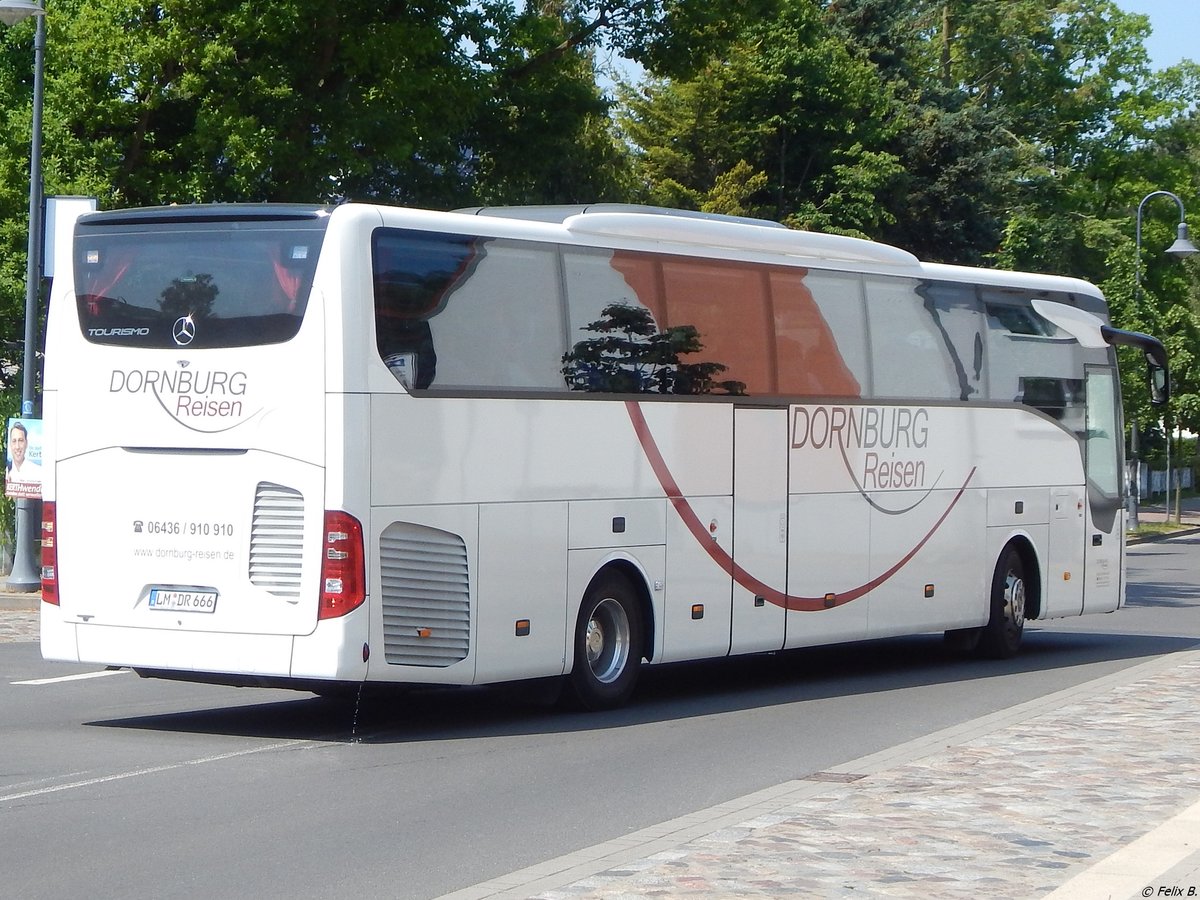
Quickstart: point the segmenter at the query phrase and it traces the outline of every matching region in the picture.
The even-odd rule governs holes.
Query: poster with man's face
[[[42,423],[40,419],[22,418],[10,418],[7,424],[5,444],[6,467],[5,472],[5,493],[7,497],[23,499],[40,499],[42,483]]]

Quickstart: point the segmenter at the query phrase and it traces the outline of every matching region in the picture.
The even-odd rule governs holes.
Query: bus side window
[[[734,261],[668,257],[662,260],[661,273],[668,328],[693,328],[699,345],[692,354],[681,360],[681,368],[701,366],[706,372],[687,387],[689,393],[770,394],[778,392],[773,326],[769,310],[768,284],[760,267]]]
[[[865,278],[875,396],[935,400],[969,400],[974,384],[974,337],[979,324],[978,314],[969,301],[952,306],[948,302],[936,303],[923,284],[913,279],[870,275]]]
[[[866,324],[861,277],[849,273],[812,271],[802,268],[773,267],[769,276],[773,316],[773,326],[778,372],[778,392],[785,395],[803,394],[857,398],[869,394],[869,361],[866,343]]]
[[[377,348],[381,357],[401,382],[410,390],[430,387],[436,378],[437,358],[429,319],[444,307],[450,293],[468,271],[476,255],[471,237],[465,236],[381,229],[372,237],[372,260]]]
[[[747,380],[755,379],[759,390],[766,389],[770,356],[766,351],[765,288],[761,274],[742,264],[626,251],[588,251],[574,248],[564,253],[569,312],[569,350],[563,357],[562,373],[569,390],[599,393],[645,393],[742,395],[747,393]]]

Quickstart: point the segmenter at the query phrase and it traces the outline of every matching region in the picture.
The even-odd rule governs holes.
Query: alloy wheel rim
[[[631,638],[629,621],[623,606],[616,599],[606,598],[599,602],[593,610],[588,622],[585,637],[587,661],[593,675],[599,682],[607,684],[616,680],[623,671],[630,652]]]
[[[1006,580],[1005,596],[1006,604],[1005,611],[1007,620],[1011,623],[1014,628],[1022,628],[1025,620],[1026,600],[1025,585],[1023,579],[1010,572]]]

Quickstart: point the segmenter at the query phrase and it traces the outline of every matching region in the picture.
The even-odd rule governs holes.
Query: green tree
[[[836,0],[827,7],[833,23],[880,68],[906,109],[905,126],[892,146],[905,171],[887,200],[894,220],[880,235],[925,257],[1075,275],[1100,284],[1109,298],[1115,324],[1164,337],[1171,353],[1176,396],[1172,412],[1193,427],[1200,402],[1200,374],[1196,362],[1197,264],[1164,263],[1158,255],[1172,240],[1178,211],[1168,202],[1145,209],[1141,291],[1134,297],[1134,227],[1138,203],[1150,191],[1166,188],[1189,198],[1200,196],[1200,153],[1194,106],[1200,91],[1200,69],[1188,63],[1152,72],[1144,46],[1150,27],[1145,17],[1126,13],[1109,0],[1007,0],[1003,3],[959,0]],[[1124,370],[1126,416],[1144,423],[1162,414],[1147,405],[1143,361],[1130,356]]]
[[[685,4],[666,0],[376,0],[286,0],[266,6],[243,0],[56,0],[49,8],[45,140],[47,192],[96,194],[104,207],[193,201],[369,199],[438,207],[491,203],[639,199],[670,205],[778,219],[797,226],[883,238],[933,260],[976,262],[1077,275],[1102,284],[1112,297],[1116,323],[1166,335],[1175,348],[1179,409],[1192,421],[1200,380],[1189,373],[1200,264],[1155,264],[1153,252],[1173,235],[1170,205],[1146,209],[1142,292],[1135,300],[1128,288],[1136,204],[1153,189],[1171,189],[1200,210],[1200,134],[1195,109],[1200,70],[1190,63],[1153,73],[1145,53],[1148,22],[1106,0],[721,0]],[[12,352],[19,341],[24,275],[33,24],[0,30],[0,342]],[[596,85],[595,70],[614,52],[641,63],[653,74],[645,84],[619,92],[619,139],[608,124],[610,98]]]
[[[539,7],[528,8],[504,22],[494,23],[495,35],[479,52],[478,61],[489,74],[481,101],[463,142],[469,149],[473,197],[482,203],[577,203],[626,194],[627,156],[617,140],[609,118],[611,103],[596,86],[593,47],[597,37],[589,22],[554,0],[547,0]]]
[[[886,115],[892,107],[890,89],[870,63],[854,53],[827,27],[817,0],[782,0],[774,17],[749,23],[728,50],[685,78],[657,78],[623,93],[619,121],[636,151],[635,169],[643,192],[650,201],[701,209],[728,208],[731,203],[744,211],[802,227],[857,234],[874,232],[887,216],[877,200],[878,193],[900,173],[896,158],[884,145],[898,126]]]
[[[661,18],[677,15],[659,4],[628,0],[590,8],[571,5],[515,6],[503,0],[372,0],[286,0],[265,6],[245,0],[57,0],[48,8],[44,134],[46,191],[97,195],[103,208],[188,202],[379,200],[440,208],[484,202],[541,202],[590,198],[621,192],[624,155],[612,138],[605,101],[595,82],[591,53],[614,42],[668,58]],[[0,342],[9,347],[20,337],[29,159],[33,22],[0,30],[0,309]],[[716,23],[738,0],[713,5]]]
[[[826,14],[830,27],[876,67],[891,89],[892,100],[886,115],[897,124],[886,146],[901,168],[876,199],[888,211],[874,236],[931,261],[978,264],[999,245],[1018,149],[1002,110],[985,108],[954,80],[950,64],[951,14],[949,4],[920,1],[896,3],[891,0],[838,0],[829,4]]]

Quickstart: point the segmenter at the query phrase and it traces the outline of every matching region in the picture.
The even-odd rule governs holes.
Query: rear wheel
[[[983,631],[982,626],[962,629],[948,630],[944,633],[944,645],[951,652],[957,654],[972,654],[978,649]]]
[[[574,663],[570,677],[573,693],[583,707],[590,710],[610,709],[622,705],[632,693],[637,680],[641,660],[643,627],[636,595],[628,580],[615,573],[609,572],[598,576],[588,588],[578,616],[574,642]]]
[[[1005,549],[998,562],[992,581],[990,618],[982,633],[980,647],[983,654],[995,658],[1010,658],[1018,652],[1022,640],[1025,621],[1026,599],[1025,567],[1020,554],[1014,546],[1010,545]]]

